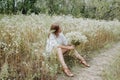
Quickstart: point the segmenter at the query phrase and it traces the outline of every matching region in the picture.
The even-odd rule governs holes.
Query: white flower
[[[68,43],[74,44],[79,43],[84,43],[88,41],[86,36],[82,34],[79,32],[68,32],[70,33],[66,33],[66,35],[65,35],[68,40]]]

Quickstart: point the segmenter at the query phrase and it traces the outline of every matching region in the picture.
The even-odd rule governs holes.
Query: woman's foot
[[[83,60],[79,62],[81,63],[87,67],[90,67],[89,63],[88,65],[85,60]]]
[[[75,74],[71,74],[73,73],[67,68],[63,68],[64,73],[68,76],[71,77],[75,76],[73,75]]]

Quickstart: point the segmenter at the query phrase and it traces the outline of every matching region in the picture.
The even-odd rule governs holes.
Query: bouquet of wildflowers
[[[79,32],[68,32],[70,33],[66,33],[66,35],[65,35],[67,39],[69,44],[72,44],[76,46],[80,44],[81,43],[86,43],[88,41],[86,36],[82,34]]]

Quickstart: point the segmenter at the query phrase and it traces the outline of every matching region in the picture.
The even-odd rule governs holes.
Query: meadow
[[[104,48],[104,46],[111,43],[112,42],[116,42],[120,40],[120,22],[117,20],[109,21],[103,20],[99,20],[83,18],[74,18],[74,17],[70,15],[64,16],[66,15],[57,16],[55,15],[51,16],[43,14],[35,15],[36,14],[26,15],[19,14],[21,15],[2,15],[5,16],[0,18],[0,68],[0,79],[3,80],[9,80],[7,79],[14,80],[12,79],[21,80],[55,80],[56,78],[56,74],[58,73],[61,66],[57,60],[57,56],[53,54],[53,53],[57,52],[55,51],[52,52],[50,56],[46,55],[45,50],[46,41],[50,32],[49,30],[52,23],[58,23],[62,28],[64,34],[68,33],[72,35],[76,35],[75,31],[76,32],[77,32],[81,33],[82,35],[78,37],[82,39],[80,45],[76,46],[76,49],[84,55],[88,56],[91,55],[91,51],[100,50],[98,49]],[[75,64],[74,59],[70,58],[65,60],[69,60],[73,63],[69,63],[70,65]],[[85,35],[85,38],[81,38]]]
[[[105,69],[102,74],[103,80],[119,80],[120,78],[120,70],[119,72],[120,66],[120,56],[118,56],[115,60],[115,61],[111,63],[111,64],[107,69],[105,66]]]

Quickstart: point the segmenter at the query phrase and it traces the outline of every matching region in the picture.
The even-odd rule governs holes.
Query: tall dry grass
[[[0,22],[0,70],[0,78],[3,80],[8,80],[8,79],[12,80],[16,79],[17,80],[54,80],[56,79],[56,75],[59,70],[61,65],[59,63],[55,54],[51,54],[51,56],[47,57],[46,56],[45,51],[45,47],[47,38],[49,31],[50,25],[55,22],[59,23],[63,30],[64,35],[65,34],[72,31],[76,31],[80,32],[88,38],[88,42],[86,43],[82,43],[78,46],[76,47],[79,52],[87,52],[100,49],[101,48],[108,43],[120,40],[120,22],[118,21],[93,20],[87,19],[78,18],[74,18],[71,16],[50,16],[42,14],[37,15],[31,14],[33,15],[14,15],[10,16],[4,15]],[[68,60],[67,63],[72,62],[73,62],[74,65],[74,59],[72,58],[67,57],[66,60]],[[53,52],[55,51],[51,52],[54,53],[57,51]],[[82,54],[85,55],[87,54]]]
[[[102,74],[102,76],[103,80],[120,80],[120,56],[118,56],[115,60],[115,61],[111,63],[112,64],[108,66],[110,67],[105,67],[105,69]]]

